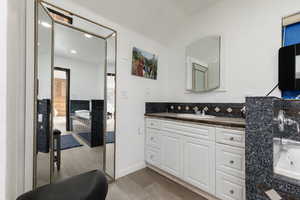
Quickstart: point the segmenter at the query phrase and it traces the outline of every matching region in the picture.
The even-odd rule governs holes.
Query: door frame
[[[70,131],[70,69],[59,67],[54,67],[54,72],[55,70],[58,71],[62,71],[66,73],[67,82],[66,93],[66,130],[69,131]],[[53,78],[54,80],[54,77]]]

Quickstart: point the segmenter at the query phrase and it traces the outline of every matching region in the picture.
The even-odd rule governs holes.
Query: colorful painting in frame
[[[135,47],[133,47],[132,67],[132,75],[133,75],[150,79],[152,79],[156,80],[157,78],[158,57],[154,54],[144,51]]]

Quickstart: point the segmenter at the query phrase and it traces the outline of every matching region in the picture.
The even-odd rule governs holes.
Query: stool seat
[[[61,135],[61,131],[57,129],[55,129],[54,128],[53,133],[54,136]]]
[[[76,176],[63,180],[53,184],[46,185],[24,194],[17,198],[17,200],[105,200],[107,193],[108,189],[108,185],[107,180],[104,174],[97,170],[89,172]]]

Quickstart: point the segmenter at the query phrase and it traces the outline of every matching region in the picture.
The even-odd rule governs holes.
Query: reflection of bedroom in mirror
[[[114,180],[115,168],[115,83],[116,78],[115,61],[116,34],[113,30],[85,20],[76,15],[71,14],[52,5],[41,3],[38,7],[38,38],[37,45],[38,53],[37,58],[38,62],[37,67],[38,76],[37,93],[37,124],[36,141],[37,146],[35,176],[36,187],[96,169],[104,170],[108,178]],[[54,10],[61,13],[61,17],[55,19],[50,13]],[[67,20],[61,20],[65,16]]]
[[[103,165],[103,158],[104,104],[104,88],[105,58],[105,40],[100,38],[93,37],[88,39],[84,34],[85,33],[59,24],[55,24],[54,51],[54,66],[60,66],[54,68],[53,91],[53,129],[60,131],[60,154],[60,168],[56,166],[54,169],[55,180],[76,175],[95,169],[99,168],[99,164]],[[68,99],[68,90],[70,94]]]

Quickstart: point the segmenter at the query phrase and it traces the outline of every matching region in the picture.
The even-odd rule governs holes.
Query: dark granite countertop
[[[241,118],[223,117],[217,117],[217,116],[213,118],[205,118],[199,119],[186,117],[178,116],[178,114],[174,113],[146,113],[145,116],[147,117],[151,117],[164,119],[168,119],[184,121],[192,122],[197,123],[214,125],[219,126],[230,127],[241,128],[245,128],[245,119]]]

